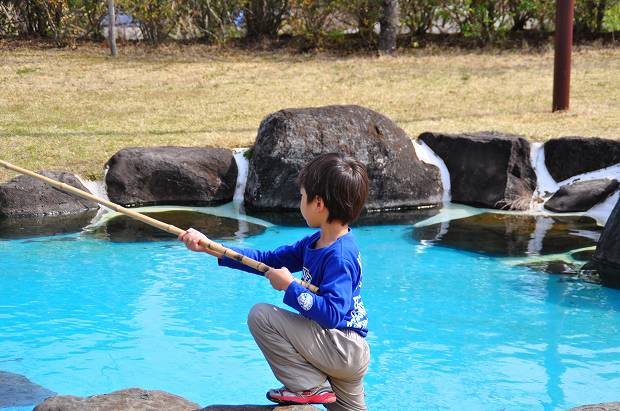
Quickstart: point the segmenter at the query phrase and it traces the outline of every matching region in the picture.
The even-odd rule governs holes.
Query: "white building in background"
[[[116,38],[123,40],[142,40],[143,36],[139,22],[133,20],[132,16],[121,12],[115,16],[116,23]],[[105,15],[101,21],[100,26],[101,33],[107,40],[108,34],[109,16]]]

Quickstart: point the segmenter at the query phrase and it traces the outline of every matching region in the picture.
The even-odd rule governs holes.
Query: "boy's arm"
[[[271,251],[263,251],[247,248],[227,247],[241,254],[265,264],[271,267],[286,267],[292,272],[301,271],[303,264],[303,254],[304,240],[301,240],[291,245],[285,245]],[[236,269],[263,276],[264,273],[247,266],[233,259],[224,257],[218,258],[218,265]]]
[[[336,328],[350,309],[352,294],[353,277],[357,269],[356,263],[343,259],[335,259],[327,262],[327,268],[324,273],[323,279],[319,285],[320,289],[320,295],[315,295],[296,282],[292,282],[286,289],[283,302],[319,324],[324,328]]]

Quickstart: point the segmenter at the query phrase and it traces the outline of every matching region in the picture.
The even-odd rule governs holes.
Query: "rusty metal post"
[[[570,90],[571,59],[573,35],[574,0],[556,0],[556,7],[555,49],[554,70],[553,99],[552,111],[569,110]]]

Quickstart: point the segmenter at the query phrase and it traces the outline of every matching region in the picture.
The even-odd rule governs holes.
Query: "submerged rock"
[[[536,175],[530,163],[530,144],[524,137],[493,132],[484,132],[469,134],[427,133],[420,134],[418,139],[426,143],[445,163],[450,173],[451,197],[453,202],[491,208],[510,209],[525,209],[529,208],[533,192],[536,187]]]
[[[588,217],[562,216],[555,216],[551,217],[493,213],[485,213],[477,215],[422,227],[416,227],[412,233],[416,240],[427,240],[443,246],[465,250],[492,256],[504,257],[508,256],[513,257],[563,253],[568,250],[594,246],[600,234],[600,229],[597,225],[595,220]]]
[[[105,178],[110,201],[126,206],[162,205],[166,204],[183,205],[200,205],[209,206],[232,201],[237,179],[237,166],[231,150],[219,148],[181,147],[154,147],[150,148],[129,148],[118,151],[106,164],[109,168]]]
[[[174,210],[175,211],[151,212],[143,212],[143,214],[182,229],[193,228],[203,233],[213,240],[222,240],[240,238],[258,234],[264,231],[266,227],[256,224],[225,217],[221,217],[194,211]],[[169,233],[123,215],[119,215],[86,232],[98,238],[108,239],[114,242],[132,242],[165,241],[173,240],[175,236]]]
[[[586,211],[607,198],[616,191],[620,184],[617,180],[613,179],[594,179],[596,180],[580,181],[562,186],[543,206],[547,209],[556,212],[579,212]]]
[[[545,164],[551,176],[558,182],[576,175],[601,169],[620,163],[620,141],[591,137],[561,137],[563,138],[551,139],[544,144],[545,156]]]
[[[88,397],[66,396],[60,396],[49,398],[41,404],[35,407],[33,411],[82,411],[86,410],[109,411],[140,411],[155,410],[178,411],[192,411],[200,408],[200,406],[181,397],[163,391],[151,390],[145,390],[137,388],[130,388],[105,394]]]
[[[579,261],[587,261],[591,260],[594,254],[595,250],[593,249],[590,249],[586,250],[573,252],[571,253],[571,257]]]
[[[0,186],[0,218],[33,217],[72,215],[87,213],[99,208],[97,203],[83,199],[75,195],[66,193],[42,181],[29,176],[19,176]],[[47,177],[69,185],[84,191],[89,192],[74,174],[60,171],[40,171],[39,173]]]
[[[579,269],[576,265],[568,263],[564,261],[560,260],[552,260],[550,261],[540,261],[526,262],[518,265],[525,267],[530,268],[536,271],[543,272],[550,274],[559,275],[575,275],[579,273]]]
[[[21,375],[8,372],[0,371],[0,408],[15,407],[22,407],[34,405],[39,403],[45,399],[56,394],[56,393],[30,381],[29,379]]]
[[[301,168],[316,156],[324,153],[337,152],[356,158],[367,166],[370,183],[367,209],[386,209],[434,205],[442,202],[442,187],[438,168],[419,161],[410,138],[404,131],[388,118],[372,110],[357,106],[328,106],[319,108],[285,109],[269,115],[261,123],[249,165],[249,172],[245,194],[245,203],[248,208],[267,210],[296,210],[299,206],[300,194],[296,179]]]

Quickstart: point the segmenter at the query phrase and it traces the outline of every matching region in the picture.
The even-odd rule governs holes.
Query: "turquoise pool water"
[[[365,383],[370,410],[559,410],[583,404],[620,400],[620,291],[505,264],[502,259],[437,246],[414,239],[412,225],[359,227],[355,231],[364,257],[364,300],[369,313],[372,363]],[[246,316],[253,303],[262,302],[281,304],[281,294],[271,289],[264,278],[221,268],[207,255],[187,252],[178,242],[116,243],[77,234],[52,237],[0,241],[0,370],[16,373],[60,394],[92,395],[129,387],[167,390],[205,406],[211,404],[265,403],[264,391],[277,384],[246,328]],[[274,226],[257,235],[229,243],[269,249],[312,232],[305,228]]]

